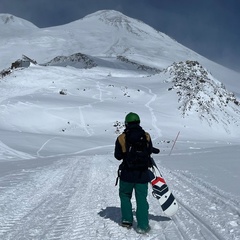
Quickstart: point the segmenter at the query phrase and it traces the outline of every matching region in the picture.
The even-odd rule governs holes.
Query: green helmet
[[[140,123],[140,119],[138,115],[135,113],[131,112],[127,114],[125,118],[125,124],[127,124],[133,122]]]

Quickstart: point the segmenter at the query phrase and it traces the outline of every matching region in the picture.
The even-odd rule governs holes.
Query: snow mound
[[[186,117],[197,112],[200,119],[207,121],[210,126],[215,122],[223,125],[228,132],[228,126],[232,124],[236,125],[238,127],[240,124],[239,120],[240,118],[240,103],[232,92],[229,92],[222,83],[217,80],[202,66],[196,61],[188,61],[184,62],[175,63],[166,69],[164,73],[170,73],[170,77],[168,81],[173,82],[173,86],[168,89],[170,91],[175,89],[178,96],[179,108],[180,109],[183,117]]]

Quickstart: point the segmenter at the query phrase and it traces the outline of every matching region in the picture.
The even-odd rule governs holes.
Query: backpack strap
[[[127,150],[126,149],[126,134],[124,131],[120,136],[119,134],[118,140],[121,146],[123,154],[124,152],[125,154]]]

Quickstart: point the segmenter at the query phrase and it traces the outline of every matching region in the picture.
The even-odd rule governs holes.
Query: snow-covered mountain
[[[1,19],[13,19],[10,21],[12,30],[6,33],[6,20],[0,21],[0,44],[0,48],[2,59],[0,65],[0,69],[9,67],[10,63],[21,57],[24,54],[34,59],[39,63],[45,63],[58,56],[69,56],[76,53],[80,53],[97,57],[110,57],[123,56],[132,61],[149,66],[163,69],[175,62],[190,60],[197,61],[211,71],[214,76],[221,81],[229,81],[233,83],[239,78],[239,74],[212,62],[180,44],[163,33],[159,32],[142,22],[126,16],[119,12],[107,10],[103,10],[87,16],[81,19],[65,25],[40,29],[22,19],[9,15],[1,14]],[[10,54],[5,49],[11,49],[12,54]],[[21,34],[18,33],[21,25]],[[26,31],[22,30],[24,25]]]
[[[210,61],[178,43],[164,34],[137,20],[128,17],[119,12],[104,10],[89,15],[81,19],[62,26],[40,29],[25,20],[6,14],[2,14],[0,23],[4,28],[0,28],[1,34],[5,34],[0,47],[5,56],[4,61],[10,66],[12,59],[17,60],[25,53],[43,66],[50,66],[73,67],[79,69],[89,69],[93,68],[102,69],[109,76],[125,75],[127,71],[142,77],[146,76],[150,77],[147,81],[158,79],[159,90],[163,86],[165,98],[164,102],[168,102],[172,95],[169,90],[174,90],[175,100],[172,109],[168,110],[177,116],[176,120],[186,127],[194,119],[196,126],[207,123],[207,128],[215,129],[218,133],[222,129],[228,134],[233,135],[239,127],[240,114],[239,109],[239,86],[238,79],[240,74],[225,68]],[[1,72],[3,77],[14,71],[15,63],[10,68],[6,68]],[[171,87],[166,88],[163,83],[173,83]],[[8,28],[12,30],[16,29],[16,35],[15,31],[7,32]],[[218,78],[217,72],[221,74],[221,78]],[[22,34],[18,34],[21,28]],[[66,85],[65,88],[73,88]]]
[[[24,20],[9,14],[0,15],[0,148],[0,239],[22,240],[27,239],[143,239],[132,230],[121,229],[117,224],[120,220],[120,213],[117,189],[114,185],[118,163],[113,157],[114,142],[119,133],[124,129],[124,115],[131,111],[137,112],[140,116],[143,128],[150,133],[154,146],[161,148],[161,155],[154,157],[180,205],[179,213],[171,219],[163,216],[157,202],[149,195],[151,232],[144,239],[168,239],[176,240],[197,239],[224,239],[235,240],[240,238],[239,223],[240,204],[238,183],[240,179],[239,175],[240,109],[240,74],[217,64],[190,50],[164,34],[137,20],[128,17],[119,12],[103,10],[89,15],[81,19],[65,25],[41,29]],[[173,142],[179,132],[179,137],[172,153]]]
[[[10,14],[6,14],[0,13],[0,18],[1,32],[8,31],[6,30],[12,29],[14,31],[22,30],[27,29],[31,30],[32,29],[36,29],[37,27],[32,23],[28,21],[17,17]]]

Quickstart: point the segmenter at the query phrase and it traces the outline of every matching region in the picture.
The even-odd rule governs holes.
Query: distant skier
[[[131,228],[133,223],[133,218],[132,205],[131,201],[133,190],[135,190],[136,206],[137,204],[136,211],[137,227],[136,231],[143,234],[148,232],[150,229],[148,215],[149,205],[147,201],[148,189],[149,176],[148,169],[150,162],[150,155],[152,152],[152,143],[150,135],[141,128],[140,124],[140,120],[139,116],[135,113],[130,112],[125,118],[125,124],[126,128],[122,134],[117,137],[115,144],[115,150],[114,154],[115,158],[119,160],[123,160],[119,167],[119,176],[120,180],[119,189],[119,194],[121,205],[122,221],[120,225],[123,227]]]

